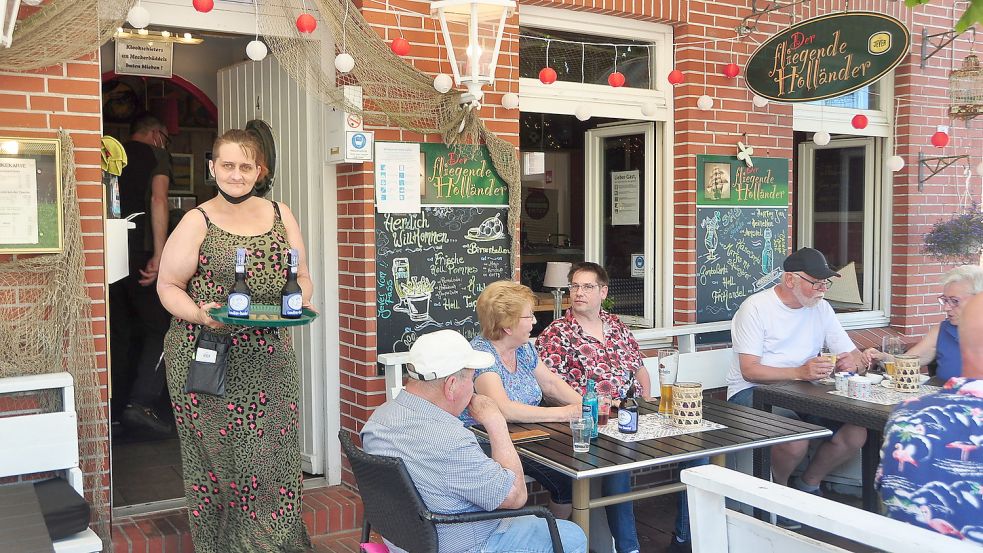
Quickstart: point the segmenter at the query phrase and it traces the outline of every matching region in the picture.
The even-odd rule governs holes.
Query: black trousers
[[[155,406],[164,396],[166,387],[164,367],[161,358],[164,336],[169,327],[171,316],[162,306],[156,291],[156,281],[148,286],[140,286],[139,270],[145,266],[152,254],[130,252],[130,276],[109,285],[110,343],[112,359],[113,410],[114,419],[129,402],[149,407]]]

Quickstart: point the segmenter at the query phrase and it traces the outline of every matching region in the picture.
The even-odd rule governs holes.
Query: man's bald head
[[[983,294],[976,294],[968,302],[963,309],[959,329],[959,338],[963,369],[963,376],[971,378],[983,378]]]

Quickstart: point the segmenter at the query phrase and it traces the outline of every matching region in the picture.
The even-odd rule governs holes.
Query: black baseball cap
[[[831,269],[828,265],[825,256],[819,251],[810,247],[805,247],[796,251],[787,257],[783,263],[783,268],[785,272],[803,272],[816,279],[827,279],[834,276],[838,277],[842,276]]]

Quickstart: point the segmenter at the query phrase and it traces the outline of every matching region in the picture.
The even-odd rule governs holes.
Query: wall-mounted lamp
[[[517,3],[513,0],[436,0],[431,2],[431,15],[437,18],[440,23],[444,41],[456,86],[464,85],[469,93],[462,98],[463,102],[480,101],[483,95],[482,86],[494,83],[505,21],[514,11]]]

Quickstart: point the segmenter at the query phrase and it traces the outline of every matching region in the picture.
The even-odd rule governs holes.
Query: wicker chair
[[[437,524],[463,523],[530,515],[546,519],[550,533],[554,552],[563,553],[555,518],[545,507],[539,506],[457,514],[447,514],[433,513],[427,508],[412,481],[403,461],[399,458],[368,454],[356,447],[347,431],[341,430],[338,436],[351,465],[364,506],[362,542],[367,544],[372,527],[389,541],[403,549],[415,553],[438,553]]]

